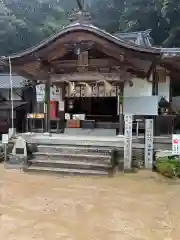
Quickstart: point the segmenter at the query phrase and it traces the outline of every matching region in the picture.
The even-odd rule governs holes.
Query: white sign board
[[[123,106],[123,110],[124,114],[140,115],[144,115],[151,116],[158,115],[158,105],[159,97],[157,96],[142,96],[140,97],[125,97],[124,99]]]
[[[172,155],[180,155],[180,134],[173,134],[172,137]]]
[[[132,167],[132,122],[133,116],[131,115],[127,115],[127,113],[124,117],[125,126],[124,141],[124,170],[130,170]]]
[[[154,133],[153,128],[154,130],[153,125],[153,119],[146,119],[145,122],[145,168],[148,169],[152,169],[153,167],[153,138]]]
[[[60,100],[59,103],[59,111],[64,111],[65,107],[64,101]]]
[[[70,120],[71,118],[69,113],[65,113],[65,120]]]
[[[2,134],[2,144],[8,144],[9,139],[9,135],[7,134]]]
[[[37,102],[44,102],[45,96],[45,84],[40,84],[36,86],[36,92]],[[53,101],[59,101],[61,98],[61,89],[56,87],[55,85],[53,86],[51,86],[50,89],[50,100]]]
[[[73,114],[73,119],[76,120],[85,120],[85,114]]]

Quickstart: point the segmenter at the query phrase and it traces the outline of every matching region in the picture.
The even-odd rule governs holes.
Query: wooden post
[[[152,94],[153,96],[157,96],[158,94],[158,75],[156,65],[153,69],[152,76]],[[158,117],[154,116],[154,123],[153,121],[154,127],[154,136],[157,136],[158,135],[157,122],[157,118]]]
[[[168,111],[171,116],[172,114],[172,106],[171,108],[172,102],[172,81],[171,77],[166,74],[166,81],[168,76],[169,82],[169,101],[170,105]]]
[[[133,116],[129,114],[126,114],[124,117],[125,122],[125,126],[124,143],[124,171],[130,171],[132,168],[132,122]]]
[[[145,122],[145,155],[144,153],[145,161],[145,168],[147,169],[151,169],[152,171],[153,167],[153,148],[154,150],[153,142],[153,131],[154,133],[153,129],[154,125],[153,127],[153,119],[146,119]]]
[[[59,104],[60,103],[59,105],[58,116],[60,119],[59,125],[60,129],[59,129],[61,133],[64,133],[65,127],[65,101],[64,101],[66,89],[65,90],[65,85],[66,87],[65,83],[62,83],[59,87],[61,88],[60,93],[61,97],[60,95],[60,100]]]
[[[157,71],[156,66],[153,68],[152,79],[152,95],[154,96],[158,95],[158,75]]]
[[[48,77],[45,84],[45,112],[44,110],[45,116],[45,132],[50,132],[51,128],[50,130],[50,88],[51,86],[50,81],[50,77]]]
[[[123,83],[120,87],[119,100],[118,102],[119,106],[119,134],[122,135],[124,134],[124,123],[123,110],[123,106],[124,90],[124,85]]]

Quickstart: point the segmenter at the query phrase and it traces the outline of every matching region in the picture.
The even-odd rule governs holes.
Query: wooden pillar
[[[153,96],[157,96],[158,94],[158,77],[157,68],[156,65],[153,69],[152,76],[152,94]],[[154,135],[157,136],[158,134],[157,118],[157,116],[152,117],[154,118],[154,124],[153,122],[154,126]]]
[[[156,67],[153,68],[152,79],[152,95],[154,96],[158,95],[158,75]]]
[[[50,77],[48,77],[45,83],[45,104],[44,108],[45,107],[44,111],[45,115],[45,124],[44,128],[45,132],[50,132],[51,128],[50,130],[50,89],[51,85],[50,81]]]
[[[170,76],[166,75],[166,81],[168,77],[169,83],[169,101],[170,105],[168,111],[171,116],[172,114],[172,106],[171,108],[172,102],[172,80]]]
[[[65,127],[65,100],[64,102],[65,96],[65,91],[66,91],[65,87],[65,83],[62,83],[60,86],[61,91],[60,92],[60,97],[59,108],[58,115],[60,123],[59,125],[60,129],[59,129],[61,133],[64,133]]]
[[[124,83],[120,86],[119,101],[118,100],[119,108],[119,134],[122,135],[124,134],[124,123],[123,110],[123,106],[124,90]]]

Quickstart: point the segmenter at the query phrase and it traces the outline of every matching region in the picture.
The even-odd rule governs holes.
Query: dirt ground
[[[180,240],[180,212],[179,208],[180,196],[180,185],[177,183],[170,183],[154,173],[144,172],[122,175],[112,178],[70,177],[63,178],[55,176],[24,174],[17,170],[4,170],[3,165],[0,166],[0,239],[5,240],[106,240]]]

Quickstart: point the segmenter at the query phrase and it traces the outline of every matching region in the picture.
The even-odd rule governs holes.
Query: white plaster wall
[[[137,78],[133,78],[132,81],[133,82],[133,86],[129,86],[129,85],[127,82],[124,88],[124,97],[132,97],[147,96],[151,96],[152,94],[152,83],[147,81],[148,80]]]
[[[151,96],[152,94],[152,83],[147,81],[148,80],[137,78],[133,78],[135,79],[132,79],[133,84],[132,88],[127,82],[124,88],[124,97],[130,97],[147,96]],[[164,97],[168,102],[169,100],[169,94],[170,78],[168,77],[166,77],[166,81],[158,83],[158,94],[159,98]]]
[[[158,85],[158,93],[160,100],[162,96],[163,97],[169,102],[170,99],[168,98],[170,97],[169,94],[170,80],[170,78],[168,77],[166,77],[166,81],[162,82],[159,82]]]
[[[13,100],[21,100],[21,89],[15,89],[17,90],[13,90],[13,95],[12,93],[13,97]],[[6,97],[6,100],[10,100],[9,97],[9,91],[11,90],[7,89],[1,89],[0,91],[1,97],[2,95],[5,99]],[[17,91],[18,94],[16,94]]]

